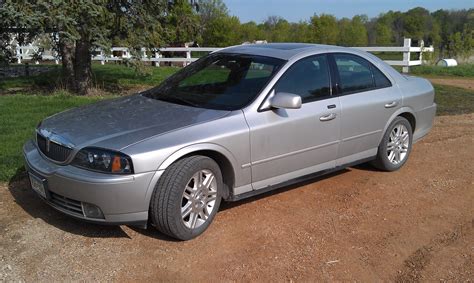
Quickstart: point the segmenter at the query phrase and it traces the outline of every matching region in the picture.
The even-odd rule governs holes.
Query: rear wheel
[[[172,237],[182,240],[188,240],[196,237],[203,233],[211,223],[217,212],[221,201],[221,194],[223,185],[222,176],[220,169],[216,162],[209,158],[204,156],[191,156],[178,161],[165,170],[155,188],[152,198],[150,208],[150,217],[153,224],[158,230]]]
[[[397,117],[389,126],[378,148],[378,153],[376,158],[372,164],[378,169],[386,171],[394,171],[399,169],[406,163],[412,148],[412,129],[408,120],[402,117]]]

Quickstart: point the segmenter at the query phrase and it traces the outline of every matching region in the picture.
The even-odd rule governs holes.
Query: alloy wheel
[[[389,161],[393,164],[397,165],[404,161],[407,156],[410,142],[410,138],[408,130],[403,124],[397,124],[392,130],[390,134],[389,139],[387,146],[387,156]]]
[[[187,228],[194,229],[199,227],[205,223],[213,211],[214,210],[217,198],[217,181],[214,174],[209,170],[200,170],[194,174],[188,182],[185,188],[182,196],[181,213],[183,222]]]

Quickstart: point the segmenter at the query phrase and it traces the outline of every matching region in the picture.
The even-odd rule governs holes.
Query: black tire
[[[384,171],[395,171],[399,169],[406,163],[408,159],[412,149],[412,145],[413,133],[411,125],[408,120],[402,117],[398,116],[392,122],[387,129],[384,135],[378,148],[378,152],[375,160],[371,164],[378,169]],[[405,157],[400,163],[396,164],[392,163],[389,159],[387,151],[387,147],[389,142],[391,132],[399,125],[403,125],[408,130],[409,140],[408,148],[406,153],[407,153]]]
[[[174,163],[167,168],[156,185],[151,199],[150,210],[150,218],[153,225],[161,232],[167,235],[180,240],[189,240],[198,236],[206,230],[212,221],[218,211],[221,200],[223,185],[221,170],[216,162],[208,157],[196,155],[184,158]],[[182,200],[185,189],[193,175],[202,170],[209,170],[214,174],[217,185],[217,197],[212,211],[204,223],[200,226],[193,229],[187,227],[183,221],[181,213]]]

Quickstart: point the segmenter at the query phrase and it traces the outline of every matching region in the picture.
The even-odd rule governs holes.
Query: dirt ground
[[[51,209],[34,195],[25,180],[0,185],[0,280],[47,281],[81,280],[148,281],[330,281],[334,280],[379,281],[474,281],[474,114],[459,116],[437,117],[434,130],[425,139],[415,145],[409,162],[400,171],[391,173],[377,172],[366,166],[361,166],[245,201],[225,205],[207,232],[197,239],[186,242],[176,242],[151,229],[146,231],[128,227],[109,227],[97,226],[73,220]]]
[[[428,79],[434,84],[446,85],[451,86],[458,87],[470,90],[474,90],[474,79],[470,78],[442,78],[434,77]]]

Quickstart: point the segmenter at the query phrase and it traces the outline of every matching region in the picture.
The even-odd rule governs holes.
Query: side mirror
[[[302,102],[301,96],[300,96],[296,94],[280,92],[274,95],[270,100],[270,106],[274,108],[294,109],[298,109],[301,108]]]

